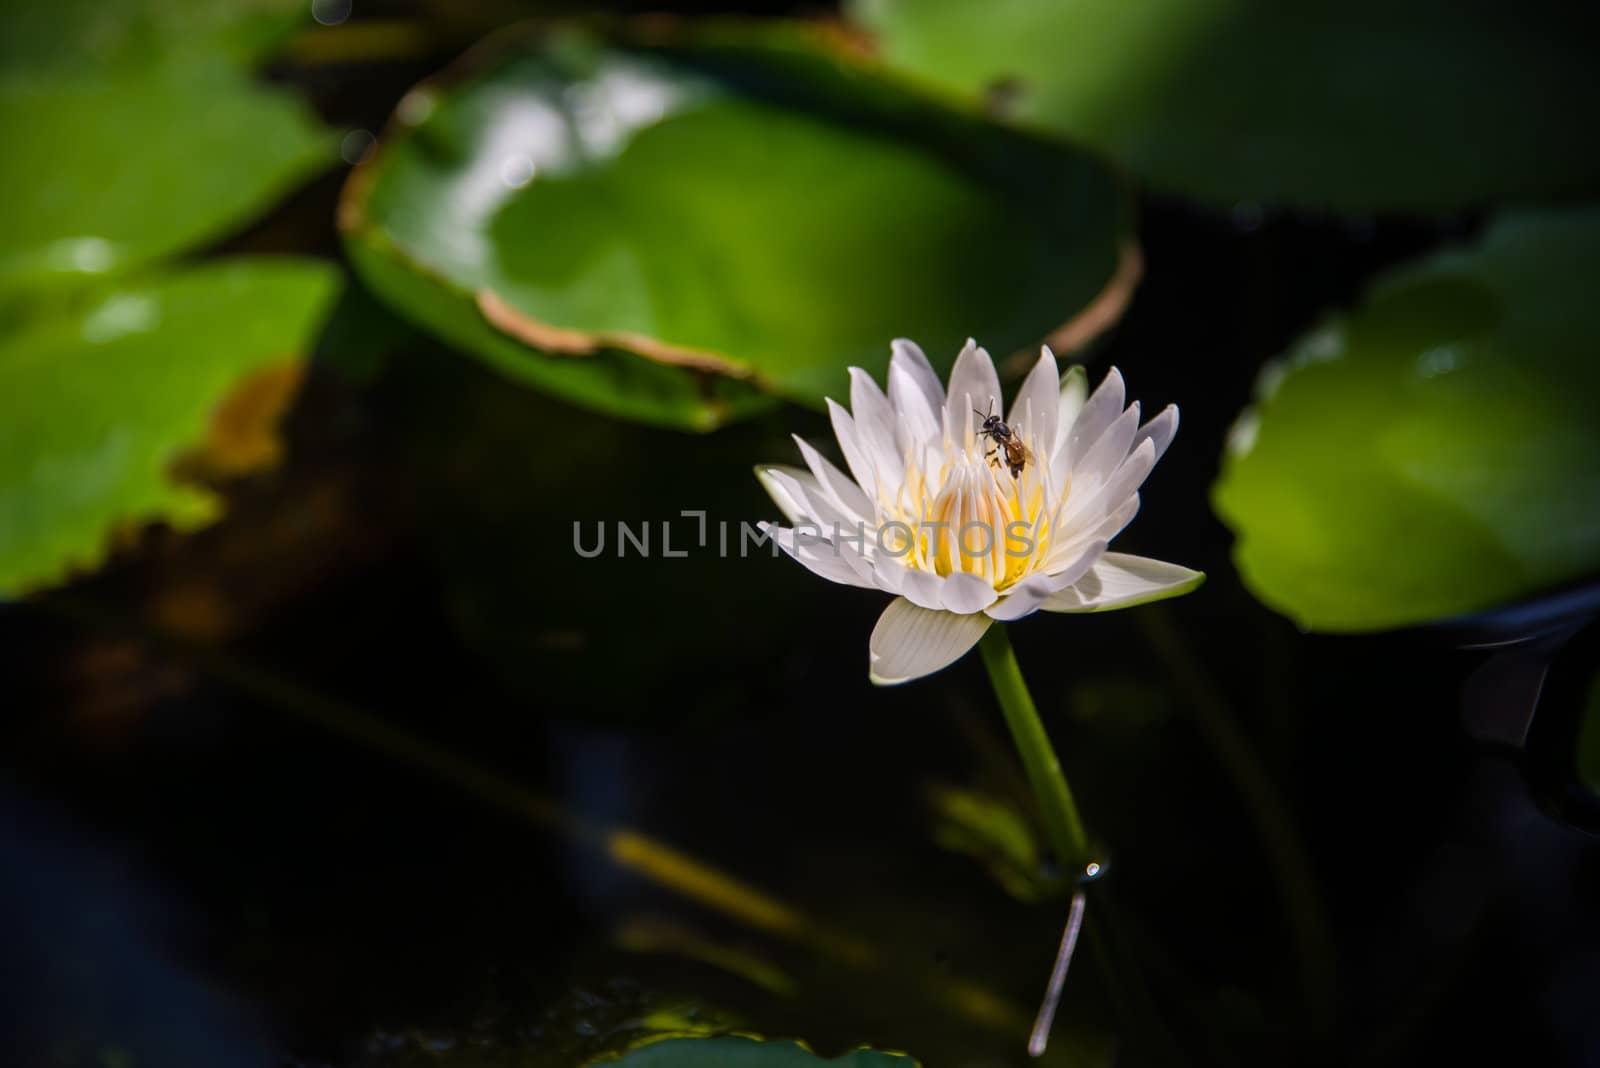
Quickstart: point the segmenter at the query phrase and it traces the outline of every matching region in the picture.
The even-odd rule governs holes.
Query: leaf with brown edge
[[[1138,274],[1125,190],[1104,161],[1070,146],[990,121],[975,110],[914,90],[829,32],[809,25],[655,20],[511,31],[474,50],[446,74],[407,93],[375,155],[351,174],[338,214],[352,258],[373,290],[409,318],[514,376],[584,407],[659,425],[703,430],[764,408],[764,394],[815,406],[844,387],[849,365],[882,376],[893,336],[913,336],[945,367],[967,336],[982,336],[1001,352],[1034,347],[1049,337],[1079,345],[1119,316]]]
[[[234,385],[214,408],[201,447],[181,457],[175,469],[179,476],[205,480],[237,478],[269,469],[280,463],[284,447],[279,432],[280,419],[292,404],[305,377],[306,365],[303,359],[276,361],[249,373]]]
[[[305,259],[239,258],[126,282],[24,322],[0,340],[0,397],[7,398],[0,419],[0,596],[20,596],[101,566],[117,537],[155,522],[189,530],[217,519],[222,505],[212,492],[192,480],[193,456],[203,456],[210,472],[236,473],[270,458],[274,448],[265,429],[292,395],[298,372],[286,369],[285,355],[308,352],[339,285],[338,271],[326,263]]]

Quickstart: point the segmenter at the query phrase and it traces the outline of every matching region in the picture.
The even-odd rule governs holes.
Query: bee
[[[1003,421],[1000,416],[993,414],[993,401],[987,414],[973,409],[984,420],[977,433],[980,438],[988,437],[995,445],[984,455],[998,467],[998,456],[1002,454],[1005,463],[1014,479],[1018,477],[1025,466],[1030,455],[1020,436],[1020,428],[1014,428]]]

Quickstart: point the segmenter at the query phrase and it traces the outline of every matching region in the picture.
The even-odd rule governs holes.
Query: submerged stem
[[[1079,889],[1072,898],[1069,915],[1043,1001],[1031,1033],[1028,1048],[1030,1055],[1037,1057],[1044,1053],[1069,968],[1074,954],[1082,923],[1086,902],[1085,890]]]
[[[1026,685],[1003,623],[995,622],[980,642],[981,655],[1042,813],[1045,826],[1059,864],[1082,873],[1092,865],[1088,839],[1061,766]],[[1082,924],[1086,900],[1083,888],[1073,895],[1069,916],[1047,988],[1029,1040],[1028,1051],[1034,1058],[1043,1055]]]
[[[980,652],[1033,791],[1041,807],[1045,828],[1060,865],[1081,870],[1091,859],[1088,839],[1068,784],[1022,675],[1004,624],[997,622],[988,629],[980,644]]]

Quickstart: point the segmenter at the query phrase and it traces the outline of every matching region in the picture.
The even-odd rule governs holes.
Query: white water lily
[[[1203,573],[1161,561],[1106,551],[1107,543],[1133,519],[1139,507],[1139,489],[1179,426],[1177,407],[1169,406],[1141,426],[1138,402],[1125,406],[1124,381],[1114,368],[1090,396],[1081,366],[1062,376],[1047,346],[1008,409],[1002,409],[998,376],[989,354],[969,339],[952,368],[948,395],[920,347],[903,339],[893,342],[886,394],[865,371],[851,367],[850,410],[828,399],[832,422],[849,476],[796,436],[807,469],[779,466],[758,469],[758,476],[792,526],[764,525],[783,550],[824,579],[896,595],[870,636],[870,675],[878,684],[897,684],[938,671],[969,651],[995,621],[1015,621],[1036,611],[1093,612],[1132,606],[1188,592],[1203,582]],[[1012,472],[992,437],[981,434],[986,414],[1002,413],[1004,421],[1028,450],[1022,469]]]

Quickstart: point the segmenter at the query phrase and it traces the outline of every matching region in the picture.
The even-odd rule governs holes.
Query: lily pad
[[[174,55],[218,54],[241,65],[260,60],[300,24],[306,22],[310,7],[302,0],[117,0],[9,0],[0,13],[0,68],[89,72],[154,66],[170,62]]]
[[[886,61],[940,86],[971,96],[985,95],[1015,117],[1105,150],[1160,189],[1220,203],[1260,200],[1338,209],[1447,211],[1507,198],[1562,197],[1600,189],[1600,141],[1592,136],[1592,117],[1600,108],[1600,85],[1590,69],[1596,25],[1591,9],[1554,0],[1518,4],[1351,0],[1103,3],[1090,0],[854,0],[853,14],[873,31]]]
[[[7,40],[0,59],[0,128],[6,131],[6,152],[0,156],[0,201],[6,205],[7,224],[0,236],[0,287],[25,289],[120,271],[212,240],[239,226],[336,157],[332,137],[294,94],[253,81],[246,65],[282,34],[286,16],[270,7],[196,3],[89,5],[75,1],[64,5],[26,4],[0,18]]]
[[[1514,213],[1493,224],[1476,247],[1451,250],[1392,273],[1376,284],[1363,307],[1325,322],[1262,374],[1257,404],[1239,418],[1213,495],[1216,509],[1238,536],[1234,554],[1241,576],[1259,598],[1310,630],[1359,631],[1396,627],[1489,608],[1600,571],[1600,423],[1593,416],[1600,385],[1600,305],[1593,300],[1592,281],[1600,270],[1600,210]]]
[[[212,493],[177,478],[175,468],[187,455],[214,443],[225,453],[210,470],[238,471],[242,458],[272,455],[259,446],[260,397],[283,399],[285,375],[269,373],[306,355],[338,285],[337,272],[327,264],[306,260],[230,260],[108,289],[72,307],[34,319],[0,337],[0,394],[11,399],[0,425],[0,596],[18,596],[100,564],[116,532],[159,520],[187,529],[215,519],[221,507]],[[265,372],[262,387],[235,405],[224,404],[241,383]],[[247,426],[217,425],[218,414],[239,417]]]
[[[999,126],[916,93],[805,28],[714,23],[680,31],[640,22],[607,32],[570,28],[504,37],[437,84],[423,84],[405,98],[376,156],[351,177],[340,217],[355,261],[375,290],[419,322],[519,378],[590,408],[659,424],[705,429],[759,406],[757,390],[817,405],[852,363],[881,374],[892,336],[913,335],[948,361],[970,333],[1005,349],[1034,344],[1104,298],[1084,324],[1110,319],[1131,285],[1125,197],[1104,165],[1076,149]]]
[[[916,1068],[917,1061],[904,1054],[857,1050],[832,1059],[821,1058],[800,1043],[769,1041],[747,1036],[730,1035],[717,1037],[685,1036],[650,1039],[619,1057],[602,1059],[591,1063],[613,1065],[619,1068],[811,1068],[818,1065],[832,1065],[838,1068]]]

